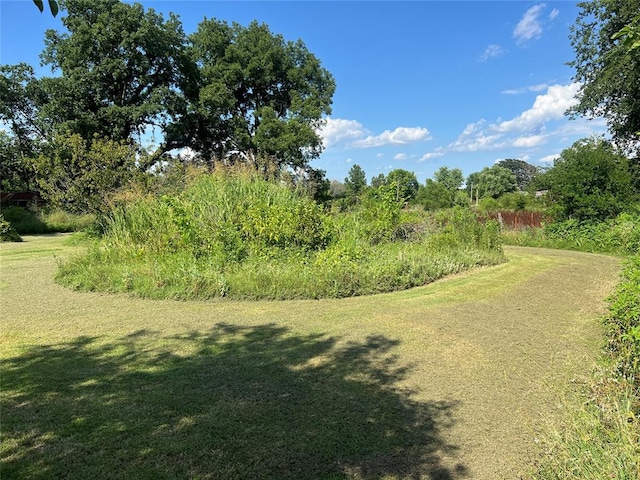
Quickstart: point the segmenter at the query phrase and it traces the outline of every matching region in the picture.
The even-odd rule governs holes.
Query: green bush
[[[0,212],[0,242],[4,242],[8,241],[13,242],[19,242],[23,240],[18,233],[8,221],[4,217],[2,212]]]
[[[501,209],[519,211],[525,210],[529,208],[534,203],[532,200],[532,196],[526,193],[522,192],[510,192],[512,193],[507,193],[498,198],[498,202]]]
[[[610,301],[609,313],[604,320],[608,342],[608,352],[614,360],[619,375],[634,384],[638,390],[638,400],[640,400],[640,271],[640,254],[628,259],[622,274],[622,279]],[[640,416],[640,407],[635,413]]]
[[[391,240],[396,230],[399,225],[402,205],[397,200],[397,196],[395,184],[385,185],[373,190],[370,190],[363,200],[361,209],[358,214],[361,215],[365,225],[365,234],[371,244],[375,244]]]
[[[500,204],[497,199],[490,197],[486,197],[479,200],[479,209],[484,212],[488,212],[498,210],[500,209]]]

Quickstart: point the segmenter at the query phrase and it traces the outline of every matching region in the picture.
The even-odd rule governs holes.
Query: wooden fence
[[[485,214],[485,218],[497,220],[503,229],[507,229],[518,230],[526,228],[540,228],[544,222],[548,222],[549,218],[540,212],[528,211],[498,211],[496,212],[489,212]]]

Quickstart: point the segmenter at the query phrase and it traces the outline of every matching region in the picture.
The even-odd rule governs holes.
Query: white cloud
[[[557,8],[555,8],[550,12],[549,17],[549,19],[553,21],[556,17],[557,18],[560,12]]]
[[[327,118],[323,126],[317,130],[318,134],[322,137],[325,148],[340,146],[356,148],[364,148],[377,147],[387,145],[403,145],[423,140],[428,140],[431,138],[428,129],[420,127],[399,127],[392,131],[386,130],[378,135],[373,135],[359,122],[355,120],[351,120],[335,118]]]
[[[446,151],[443,147],[438,147],[433,151],[425,154],[417,161],[420,162],[441,157],[445,155]]]
[[[560,136],[570,137],[571,136],[581,136],[585,137],[593,135],[595,133],[604,133],[607,129],[606,119],[599,117],[594,119],[584,118],[580,118],[572,120],[558,129],[557,134]]]
[[[509,89],[501,91],[501,94],[516,95],[522,94],[530,92],[539,92],[545,90],[550,86],[546,83],[542,83],[540,84],[532,85],[518,88],[514,89]]]
[[[529,148],[537,146],[544,144],[547,140],[547,135],[531,135],[519,137],[514,140],[512,144],[515,147],[524,147]]]
[[[547,4],[541,3],[534,6],[528,9],[514,30],[513,37],[516,38],[517,43],[520,44],[530,40],[540,38],[543,32],[543,28],[540,19],[540,15]]]
[[[392,131],[386,130],[378,135],[374,136],[370,135],[363,139],[357,140],[352,143],[354,147],[364,148],[377,147],[385,145],[403,145],[423,140],[427,140],[431,138],[428,129],[420,127],[399,127]]]
[[[401,161],[409,159],[408,158],[408,156],[404,153],[401,153],[397,154],[393,157],[395,161],[396,160]]]
[[[483,118],[477,122],[468,124],[463,131],[458,137],[455,142],[450,143],[447,148],[452,151],[467,152],[472,152],[494,148],[494,145],[499,144],[503,136],[501,133],[496,134],[488,131],[486,125],[487,123]]]
[[[355,140],[367,135],[367,132],[361,124],[354,120],[327,118],[325,124],[317,131],[323,139],[324,146],[327,148],[338,144]]]
[[[376,158],[383,158],[384,156],[385,155],[381,152],[380,152],[376,154]]]
[[[496,44],[492,44],[487,47],[482,55],[481,55],[479,61],[484,62],[491,58],[499,56],[507,52],[503,48]]]
[[[445,146],[439,146],[421,157],[417,162],[421,162],[441,157],[452,152],[467,152],[490,151],[504,149],[520,149],[518,153],[508,153],[513,158],[528,159],[532,154],[535,158],[544,154],[539,151],[539,147],[556,143],[565,144],[574,141],[576,137],[586,137],[606,131],[606,122],[599,118],[591,120],[581,119],[557,122],[564,119],[564,112],[575,103],[575,96],[581,85],[573,83],[568,85],[548,85],[546,93],[537,96],[531,107],[515,117],[505,121],[498,118],[492,122],[482,119],[476,122],[467,124],[456,140]],[[551,155],[538,161],[553,161]]]
[[[572,126],[562,125],[551,132],[547,131],[547,122],[562,119],[566,110],[576,102],[575,96],[579,89],[580,85],[576,83],[566,85],[553,85],[547,87],[547,92],[537,96],[531,108],[526,110],[519,115],[509,120],[503,121],[499,119],[490,123],[483,119],[467,125],[455,141],[444,147],[439,147],[424,156],[419,160],[423,161],[439,157],[449,152],[473,152],[493,150],[504,148],[533,148],[546,144],[551,138],[565,135],[565,131],[573,133],[586,130],[584,122]],[[542,88],[542,84],[526,88],[535,89]]]
[[[504,135],[500,134],[495,134],[489,135],[482,132],[472,137],[464,137],[461,135],[456,141],[449,145],[452,150],[460,152],[474,152],[504,147],[509,145],[503,140]]]
[[[549,163],[553,162],[560,157],[560,154],[556,154],[558,153],[554,154],[548,155],[539,159],[538,161],[544,163]]]
[[[495,126],[494,130],[501,132],[520,131],[522,132],[532,130],[543,125],[546,121],[558,119],[562,118],[566,110],[577,103],[576,96],[580,87],[579,83],[573,83],[568,85],[557,85],[549,86],[546,94],[538,95],[532,107],[511,120],[504,121]]]
[[[174,149],[168,152],[170,155],[175,156],[184,161],[189,161],[195,158],[197,154],[194,150],[189,147],[185,147],[178,149]]]

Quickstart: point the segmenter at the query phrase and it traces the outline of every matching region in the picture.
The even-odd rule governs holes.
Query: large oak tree
[[[217,160],[227,163],[246,163],[258,169],[289,167],[306,169],[310,160],[319,156],[323,147],[318,131],[325,115],[330,114],[335,84],[333,77],[301,41],[291,42],[271,32],[267,25],[253,22],[247,27],[206,18],[189,38],[189,51],[192,67],[186,76],[183,88],[184,104],[179,120],[169,128],[167,138],[167,148],[190,146],[206,162]]]
[[[96,136],[117,141],[138,139],[152,124],[162,128],[167,124],[172,100],[176,95],[185,61],[185,38],[181,24],[175,14],[166,20],[152,9],[145,10],[142,5],[125,3],[118,0],[66,0],[61,3],[66,14],[61,20],[67,32],[46,31],[45,48],[41,56],[43,63],[50,66],[57,76],[46,80],[50,100],[44,107],[42,114],[58,123],[58,130],[78,134],[88,140]]]

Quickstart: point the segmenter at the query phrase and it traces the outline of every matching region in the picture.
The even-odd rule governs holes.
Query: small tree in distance
[[[525,191],[531,182],[534,180],[538,173],[538,169],[534,166],[522,160],[516,159],[505,159],[496,163],[496,165],[510,170],[515,176],[517,186],[520,191]]]
[[[434,180],[439,183],[443,185],[447,190],[453,193],[459,189],[462,185],[464,181],[464,177],[462,172],[460,169],[456,168],[451,169],[445,166],[443,166],[437,170],[434,174]]]
[[[367,184],[365,171],[357,164],[354,164],[349,171],[348,175],[345,179],[344,183],[346,192],[346,196],[354,198],[359,196],[365,191]]]

